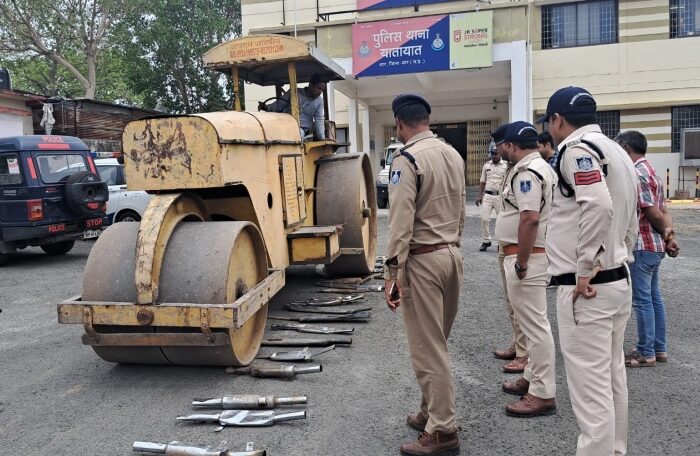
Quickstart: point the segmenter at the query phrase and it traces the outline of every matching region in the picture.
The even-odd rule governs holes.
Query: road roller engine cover
[[[111,362],[198,365],[243,366],[254,360],[262,341],[270,299],[285,285],[285,269],[290,265],[323,264],[332,275],[362,275],[374,270],[376,234],[376,197],[367,154],[334,154],[343,145],[331,139],[303,143],[299,133],[298,110],[292,114],[236,111],[153,117],[128,123],[122,137],[128,188],[154,194],[139,223],[119,223],[107,229],[94,245],[86,265],[82,294],[58,304],[58,322],[83,325],[82,343],[91,346],[100,357]],[[289,84],[292,88],[319,72],[330,80],[345,78],[341,68],[310,45],[290,37],[275,36],[279,52],[265,57],[264,65],[250,50],[239,59],[233,58],[238,45],[252,50],[268,36],[239,38],[210,50],[204,57],[206,67],[236,75],[233,94],[238,95],[238,78],[265,85]],[[295,95],[291,102],[299,108]]]

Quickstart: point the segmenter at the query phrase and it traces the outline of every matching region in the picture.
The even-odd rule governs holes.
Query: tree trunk
[[[85,88],[85,93],[84,98],[91,99],[95,99],[96,89],[96,56],[93,54],[87,54],[86,59],[88,70],[87,84],[84,84]]]

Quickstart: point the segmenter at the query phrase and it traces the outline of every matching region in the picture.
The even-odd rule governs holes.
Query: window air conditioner
[[[681,130],[681,135],[680,166],[696,167],[700,167],[700,128],[686,128]]]

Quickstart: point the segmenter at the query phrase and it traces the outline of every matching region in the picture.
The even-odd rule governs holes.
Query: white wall
[[[648,153],[646,156],[647,159],[655,169],[666,187],[666,183],[667,169],[670,175],[669,196],[673,198],[676,189],[683,189],[688,190],[692,199],[695,195],[695,179],[696,167],[685,167],[679,169],[680,153]],[[685,177],[685,183],[682,182],[681,177]]]
[[[24,134],[24,129],[23,120],[21,116],[9,114],[0,113],[0,137],[17,136]]]

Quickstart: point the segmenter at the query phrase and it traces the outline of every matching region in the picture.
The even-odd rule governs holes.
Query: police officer
[[[520,400],[506,405],[506,411],[509,416],[531,417],[556,413],[555,349],[550,324],[547,318],[546,288],[549,278],[547,271],[548,263],[545,251],[545,239],[546,227],[551,211],[552,192],[557,182],[557,177],[554,171],[541,157],[537,149],[537,131],[530,123],[519,121],[508,125],[503,135],[496,143],[498,150],[511,164],[502,186],[501,209],[496,222],[496,237],[505,254],[504,265],[508,294],[517,319],[528,341],[529,360],[523,376],[514,381],[505,381],[502,386],[503,391],[521,396]]]
[[[493,352],[495,358],[512,361],[503,366],[503,371],[507,373],[523,373],[528,362],[527,339],[520,326],[508,296],[505,271],[503,266],[505,255],[504,250],[504,245],[499,243],[498,249],[499,253],[498,259],[499,265],[505,297],[507,313],[512,326],[511,343],[507,349],[498,349]],[[491,134],[494,146],[496,142],[501,142],[509,124],[503,124]],[[499,198],[497,207],[500,213],[501,202],[500,197]],[[501,190],[502,182],[499,188],[499,194]]]
[[[547,253],[550,263],[550,271],[557,280],[557,316],[561,349],[565,363],[571,401],[581,432],[578,438],[577,456],[625,455],[627,450],[628,398],[623,349],[624,332],[631,310],[632,297],[627,262],[631,261],[638,230],[636,213],[637,183],[635,170],[626,153],[615,143],[604,135],[595,120],[596,102],[587,90],[576,87],[566,87],[555,92],[548,101],[546,114],[538,121],[548,123],[548,129],[559,146],[558,166],[559,182],[554,194],[553,209],[547,233]]]
[[[401,94],[392,103],[398,137],[406,146],[395,153],[390,172],[389,195],[391,210],[389,214],[389,244],[384,271],[387,304],[392,311],[402,306],[411,359],[422,394],[420,410],[406,419],[408,425],[422,432],[416,441],[402,445],[401,452],[410,455],[456,454],[459,448],[458,427],[455,421],[454,395],[447,346],[447,340],[458,309],[459,294],[463,278],[462,256],[458,248],[464,223],[465,202],[464,162],[454,148],[437,138],[429,129],[430,104],[420,96],[413,94]]]
[[[500,199],[499,195],[500,189],[508,164],[504,159],[503,161],[493,141],[489,145],[489,160],[483,166],[480,180],[479,195],[476,201],[477,206],[481,205],[481,219],[482,237],[483,241],[479,249],[481,251],[486,251],[491,245],[491,238],[489,230],[489,225],[492,212],[496,212],[497,217],[500,206]]]

